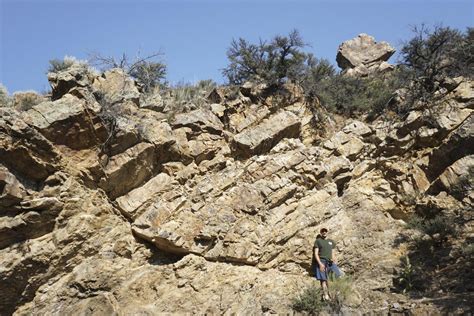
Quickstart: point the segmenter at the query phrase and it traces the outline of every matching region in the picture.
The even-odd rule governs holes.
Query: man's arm
[[[312,248],[314,249],[314,256],[319,266],[320,271],[324,272],[325,271],[325,267],[322,263],[319,256],[319,248],[317,247]]]

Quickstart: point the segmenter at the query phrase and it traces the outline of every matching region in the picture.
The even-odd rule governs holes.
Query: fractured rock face
[[[140,94],[135,84],[134,80],[124,73],[122,69],[115,68],[105,72],[101,77],[96,77],[91,87],[98,93],[102,94],[103,97],[108,103],[113,104],[120,102],[127,101],[131,101],[138,105],[139,103]]]
[[[16,175],[20,175],[31,181],[42,181],[55,172],[59,168],[58,164],[60,160],[58,152],[52,144],[52,143],[35,129],[25,123],[16,112],[4,109],[0,113],[0,162]]]
[[[284,138],[290,138],[297,137],[300,131],[301,123],[293,113],[287,111],[283,111],[271,116],[256,126],[245,129],[244,131],[234,136],[231,147],[232,151],[238,156],[249,157],[253,155],[266,153],[281,140]]]
[[[8,169],[0,165],[0,187],[2,190],[0,193],[0,210],[6,210],[10,207],[19,203],[23,199],[26,194],[25,188],[23,186],[16,178],[15,176],[8,171]]]
[[[359,34],[356,38],[346,41],[339,46],[336,60],[339,67],[349,75],[365,76],[372,72],[379,71],[385,71],[392,68],[386,61],[395,53],[395,49],[385,42],[376,42],[374,38],[366,34]]]
[[[43,135],[55,144],[65,145],[73,149],[81,149],[93,146],[105,140],[105,129],[96,114],[97,109],[88,108],[84,100],[80,99],[68,94],[59,100],[51,102],[44,102],[35,106],[24,114],[24,118],[25,122],[40,130]]]
[[[404,222],[412,213],[423,209],[469,217],[472,209],[472,110],[470,85],[454,85],[446,100],[427,111],[413,111],[403,120],[364,122],[352,120],[339,130],[335,128],[314,142],[305,141],[304,133],[315,133],[306,114],[313,115],[296,88],[272,96],[269,88],[246,85],[241,91],[249,97],[228,98],[224,90],[216,89],[210,97],[219,104],[205,105],[197,110],[168,117],[159,107],[141,108],[134,103],[134,85],[131,81],[129,94],[105,77],[96,81],[115,103],[105,107],[117,115],[108,150],[102,150],[103,140],[93,138],[95,124],[85,125],[88,112],[94,118],[101,109],[93,97],[78,97],[70,91],[57,101],[40,104],[38,111],[19,114],[14,110],[1,110],[0,122],[0,310],[6,314],[159,314],[166,313],[233,314],[292,314],[291,301],[315,280],[310,276],[314,240],[320,228],[327,227],[336,243],[336,254],[340,267],[354,278],[355,289],[349,291],[354,297],[344,302],[342,314],[386,312],[388,303],[406,301],[410,310],[411,298],[393,292],[401,257],[409,255],[413,231],[406,228]],[[464,240],[449,245],[449,252],[433,273],[454,265],[470,271],[461,243],[470,241],[470,222],[459,228]],[[470,283],[467,277],[458,282]]]
[[[156,155],[154,147],[152,144],[144,143],[139,143],[122,153],[110,158],[104,169],[104,176],[100,181],[100,185],[108,194],[111,199],[114,199],[130,191],[140,185],[151,177],[156,166]]]
[[[81,88],[90,86],[94,79],[94,75],[90,71],[86,65],[79,63],[74,63],[73,65],[64,70],[56,72],[52,72],[48,73],[48,80],[50,83],[52,90],[52,100],[56,100],[60,98],[75,88]]]

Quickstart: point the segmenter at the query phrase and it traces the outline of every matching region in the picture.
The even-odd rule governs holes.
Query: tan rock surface
[[[419,110],[409,113],[405,120],[362,122],[353,120],[313,139],[307,114],[311,113],[298,91],[289,86],[278,95],[271,95],[265,87],[247,86],[233,100],[225,90],[216,89],[209,98],[221,106],[206,105],[189,113],[177,113],[173,119],[158,110],[137,107],[134,82],[128,81],[130,92],[124,93],[108,75],[97,80],[95,88],[109,90],[116,103],[100,108],[93,95],[67,94],[52,103],[65,106],[56,113],[49,113],[51,102],[44,103],[38,108],[53,119],[45,121],[36,114],[20,115],[13,109],[6,111],[3,107],[0,122],[0,311],[7,314],[148,314],[293,314],[291,299],[315,282],[310,276],[314,239],[320,228],[327,227],[336,243],[338,265],[354,279],[351,295],[343,307],[345,314],[404,311],[446,312],[438,301],[430,305],[402,294],[395,281],[403,271],[402,256],[413,255],[413,240],[435,238],[406,228],[405,222],[413,213],[427,211],[469,218],[474,196],[469,178],[472,165],[472,115],[468,99],[470,85],[460,85],[429,113]],[[469,269],[464,250],[473,225],[466,221],[457,228],[463,240],[448,236],[449,248],[435,247],[431,250],[447,262],[431,270],[434,280],[440,279],[440,272],[451,276],[448,286],[469,298],[469,272],[461,279],[451,272],[451,266]],[[90,137],[93,125],[72,129],[60,122],[81,122],[86,107],[97,113],[110,110],[116,114],[114,136],[105,144]],[[72,131],[71,140],[82,134],[79,146],[65,146],[53,136]],[[469,312],[468,306],[460,300],[459,308]],[[459,183],[465,192],[456,194]],[[453,302],[453,295],[443,300]]]

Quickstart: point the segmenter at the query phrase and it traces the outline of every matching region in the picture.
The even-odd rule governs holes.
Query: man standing
[[[335,241],[327,238],[328,230],[325,228],[321,228],[320,233],[316,238],[313,249],[314,253],[314,257],[316,261],[315,268],[315,275],[316,279],[320,281],[322,289],[322,300],[329,300],[328,285],[328,276],[329,272],[333,272],[337,278],[341,276],[341,272],[336,264],[336,260],[335,256],[332,251],[336,245]]]

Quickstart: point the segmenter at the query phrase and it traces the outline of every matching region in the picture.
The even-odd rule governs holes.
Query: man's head
[[[324,240],[325,237],[326,238],[328,231],[328,229],[326,228],[321,228],[320,230],[320,234]]]

